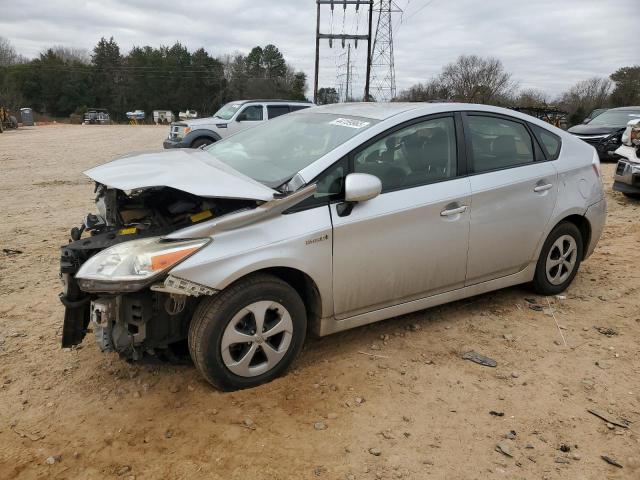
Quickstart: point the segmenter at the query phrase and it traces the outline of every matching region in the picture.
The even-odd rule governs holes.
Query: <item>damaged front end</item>
[[[102,351],[117,352],[128,359],[138,359],[145,353],[157,353],[186,338],[190,320],[197,303],[197,296],[215,294],[215,289],[166,276],[169,270],[210,242],[211,238],[172,240],[163,238],[168,234],[201,224],[236,211],[254,209],[261,202],[254,200],[203,197],[169,187],[147,187],[128,192],[96,182],[96,206],[99,213],[87,215],[81,225],[72,229],[70,242],[61,248],[60,271],[63,287],[60,299],[65,307],[61,346],[68,347],[80,344],[88,331],[92,330]]]

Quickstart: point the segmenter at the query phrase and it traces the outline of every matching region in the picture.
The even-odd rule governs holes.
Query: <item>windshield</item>
[[[282,185],[299,171],[356,135],[378,122],[368,118],[316,113],[285,115],[255,127],[240,132],[222,141],[216,142],[204,150],[219,160],[236,170],[272,188]]]
[[[636,110],[609,110],[597,116],[591,121],[589,125],[617,126],[621,127],[625,127],[629,120],[640,118],[640,109]]]
[[[216,112],[213,116],[225,120],[230,120],[238,110],[241,107],[242,103],[233,103],[233,102],[225,105]]]

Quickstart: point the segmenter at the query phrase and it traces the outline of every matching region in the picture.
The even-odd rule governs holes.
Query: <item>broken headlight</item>
[[[76,275],[80,288],[85,291],[94,292],[125,292],[138,290],[154,279],[191,255],[209,243],[210,239],[200,239],[180,241],[166,241],[159,237],[154,237],[129,241],[115,245],[96,254],[87,260],[81,267]]]

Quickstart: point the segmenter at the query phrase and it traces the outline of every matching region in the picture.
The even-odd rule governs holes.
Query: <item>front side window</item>
[[[467,128],[465,133],[469,137],[473,158],[473,169],[476,173],[513,167],[534,162],[534,152],[532,139],[525,126],[519,122],[507,120],[502,118],[477,115],[468,115],[467,120]]]
[[[314,181],[309,183],[316,183],[317,189],[314,195],[304,200],[295,206],[293,210],[302,210],[319,206],[325,205],[330,201],[343,198],[344,190],[344,183],[348,170],[348,159],[345,157],[334,164],[319,175]]]
[[[381,179],[384,191],[410,187],[440,181],[457,176],[457,159],[455,125],[453,117],[445,117],[421,122],[390,133],[355,155],[354,160],[354,172],[373,174]]]
[[[237,171],[272,188],[280,186],[300,171],[355,136],[362,133],[379,121],[369,118],[317,113],[304,113],[306,114],[285,115],[243,131],[215,143],[205,149],[208,153]]]
[[[259,105],[255,105],[253,106],[249,106],[244,109],[237,117],[237,121],[263,121],[263,107]]]

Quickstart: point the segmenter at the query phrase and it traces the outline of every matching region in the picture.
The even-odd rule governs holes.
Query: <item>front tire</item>
[[[568,222],[562,222],[553,229],[544,244],[539,257],[533,282],[533,290],[542,295],[555,295],[565,290],[573,280],[579,268],[583,255],[583,242],[581,233],[575,224]]]
[[[249,388],[271,381],[285,372],[301,350],[305,339],[307,323],[306,311],[303,301],[295,290],[285,282],[274,276],[265,274],[255,274],[233,284],[218,294],[203,300],[195,312],[190,326],[188,341],[191,356],[197,368],[207,381],[219,389],[227,391]]]
[[[203,138],[195,140],[190,147],[194,149],[202,148],[203,146],[207,146],[213,143],[213,141],[207,138]]]

